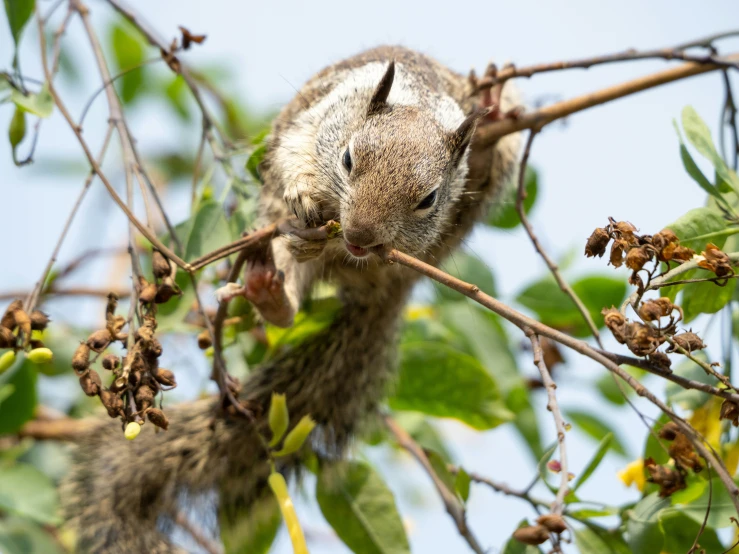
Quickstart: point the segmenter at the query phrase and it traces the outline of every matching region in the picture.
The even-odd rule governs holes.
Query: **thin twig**
[[[685,63],[677,67],[651,74],[590,93],[544,107],[534,112],[522,115],[515,119],[507,119],[487,125],[478,127],[475,136],[475,147],[482,149],[492,146],[502,137],[512,133],[526,129],[534,129],[539,130],[547,124],[575,113],[596,106],[658,86],[720,69],[719,65],[711,64]],[[732,54],[722,58],[726,61],[734,63],[739,62],[739,54]]]
[[[646,398],[674,421],[708,463],[713,466],[727,490],[738,514],[739,512],[739,490],[729,474],[723,461],[706,448],[700,435],[694,429],[663,402],[614,362],[594,349],[588,344],[545,325],[513,309],[494,298],[480,291],[477,286],[467,283],[413,257],[393,249],[379,253],[388,263],[399,263],[463,294],[514,324],[526,332],[527,328],[540,336],[544,336],[596,361],[625,381],[638,395]]]
[[[32,292],[27,298],[25,302],[25,310],[30,313],[35,307],[42,289],[54,264],[56,261],[63,243],[82,202],[95,177],[95,172],[91,171],[86,179],[75,203],[66,221],[50,258],[40,278],[37,282]],[[109,145],[112,134],[113,128],[112,124],[109,124],[99,153],[97,158],[98,164],[102,164]]]
[[[533,142],[538,132],[536,129],[532,129],[529,134],[519,170],[516,209],[523,225],[535,249],[546,264],[561,290],[570,298],[585,321],[591,333],[599,346],[603,347],[598,329],[589,312],[577,294],[562,276],[556,263],[548,254],[540,243],[527,216],[524,205],[524,201],[526,197],[525,184],[525,174],[530,153]]]
[[[174,523],[182,528],[189,533],[193,540],[209,554],[223,554],[223,548],[208,537],[187,518],[182,511],[177,511],[174,519]]]
[[[386,415],[384,419],[386,425],[395,438],[399,445],[412,455],[421,465],[432,481],[444,504],[447,511],[454,521],[460,534],[467,542],[472,550],[479,554],[484,554],[485,550],[480,545],[468,526],[466,520],[466,510],[453,491],[451,491],[436,473],[424,451],[402,427],[392,418]]]
[[[531,343],[533,352],[533,360],[540,373],[542,381],[547,391],[548,399],[547,408],[552,414],[555,424],[559,446],[559,456],[561,480],[559,488],[551,508],[552,512],[559,515],[563,513],[565,504],[564,500],[569,488],[569,475],[565,437],[566,433],[566,426],[559,407],[556,396],[556,390],[557,386],[551,376],[550,372],[545,363],[542,349],[539,338],[534,332],[529,330],[527,334]]]

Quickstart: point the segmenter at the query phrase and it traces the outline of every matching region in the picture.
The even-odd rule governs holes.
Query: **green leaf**
[[[679,140],[680,146],[680,153],[683,164],[686,171],[696,182],[700,187],[715,198],[723,200],[723,198],[717,188],[713,186],[700,170],[690,154],[683,141],[682,135],[677,123],[674,119],[673,124]]]
[[[690,283],[682,288],[683,293],[681,304],[684,314],[684,322],[689,322],[702,313],[715,313],[719,311],[731,301],[736,285],[733,281],[729,281],[726,285],[721,286],[713,282]],[[715,277],[715,274],[706,270],[701,269],[695,271],[690,278],[710,278]]]
[[[436,474],[446,487],[452,494],[456,494],[455,478],[448,469],[447,462],[437,452],[431,451],[427,451],[426,454],[430,464]]]
[[[732,526],[731,517],[736,517],[736,511],[728,492],[719,479],[717,478],[712,480],[712,487],[706,486],[704,492],[698,499],[678,508],[673,506],[672,510],[676,510],[688,516],[696,523],[701,524],[704,520],[709,503],[710,497],[710,511],[708,518],[707,526],[716,529]]]
[[[620,406],[626,404],[627,400],[624,393],[629,394],[631,390],[624,382],[623,391],[619,387],[616,381],[617,377],[614,378],[614,374],[607,372],[597,379],[595,386],[604,398],[613,404]]]
[[[710,396],[706,393],[693,389],[685,389],[679,385],[667,380],[665,390],[667,400],[671,403],[677,405],[686,410],[693,410],[703,405]],[[684,359],[672,370],[675,375],[696,381],[706,384],[715,384],[715,379],[707,374],[699,365],[688,359]],[[697,351],[694,356],[705,361],[707,360],[706,354]]]
[[[0,435],[16,433],[21,427],[25,423],[33,417],[37,402],[36,382],[37,374],[35,367],[29,362],[24,360],[20,365],[16,363],[15,368],[3,374],[0,380],[0,385],[9,385],[13,386],[13,391],[0,405]]]
[[[23,140],[26,134],[26,126],[25,111],[16,106],[9,128],[8,135],[12,150],[12,157],[15,164],[18,165],[17,151],[17,147]]]
[[[659,524],[659,512],[669,506],[669,499],[661,499],[656,492],[642,499],[633,509],[628,512],[628,519],[626,524],[627,542],[633,552],[658,554],[661,550],[664,540],[662,531]]]
[[[65,554],[58,542],[53,539],[51,534],[45,530],[39,525],[25,518],[10,517],[0,520],[0,551],[4,554],[27,554],[32,553],[55,554]]]
[[[627,545],[619,532],[607,530],[595,525],[591,525],[575,531],[575,542],[580,554],[631,554],[631,551]]]
[[[444,271],[459,279],[475,285],[483,292],[492,296],[496,296],[496,289],[493,275],[489,267],[479,258],[469,253],[462,251],[458,251],[449,256],[444,262],[441,267]],[[438,283],[434,282],[434,287],[439,299],[445,301],[466,300],[466,297],[460,293]]]
[[[25,95],[15,88],[11,94],[11,99],[17,107],[25,111],[42,118],[47,118],[53,113],[54,101],[47,84],[45,82],[38,93],[29,93]]]
[[[282,520],[278,502],[273,494],[265,494],[246,510],[229,507],[222,507],[219,511],[219,524],[220,536],[226,551],[231,554],[267,554],[279,530]]]
[[[494,380],[475,358],[444,345],[436,343],[409,343],[401,346],[401,359],[398,383],[394,395],[389,398],[389,404],[393,409],[418,411],[433,416],[455,418],[479,430],[490,429],[513,418],[513,414],[506,409]]]
[[[260,144],[251,154],[247,160],[246,164],[246,168],[252,176],[256,182],[263,182],[258,169],[262,161],[266,152],[266,144]]]
[[[502,229],[512,229],[518,226],[521,222],[516,207],[517,191],[518,183],[513,183],[507,187],[501,195],[501,197],[491,211],[491,214],[487,221],[487,225]],[[526,171],[524,188],[527,196],[524,200],[524,212],[528,215],[536,200],[538,191],[538,175],[535,170],[527,166]]]
[[[220,204],[214,201],[207,201],[200,204],[198,211],[194,218],[187,242],[185,259],[191,260],[217,248],[228,242],[230,235],[223,208]]]
[[[320,468],[316,489],[316,499],[325,518],[345,544],[356,554],[409,554],[410,549],[401,518],[398,512],[393,495],[381,478],[370,466],[359,462],[348,462],[336,471],[325,465]]]
[[[456,331],[458,348],[478,359],[495,379],[508,409],[516,415],[513,423],[526,442],[535,460],[541,458],[543,451],[537,419],[531,403],[529,391],[520,372],[515,358],[511,350],[508,338],[498,316],[474,304],[453,302],[442,304],[439,308],[440,318],[449,328]]]
[[[455,481],[455,489],[456,491],[465,503],[467,502],[469,497],[471,484],[471,479],[468,473],[464,469],[460,467],[458,470]]]
[[[559,446],[556,440],[545,452],[541,459],[537,462],[537,470],[539,477],[548,489],[553,493],[557,494],[558,489],[549,483],[548,478],[549,473],[551,473],[547,466],[547,464]]]
[[[609,424],[604,421],[590,412],[579,410],[566,410],[565,415],[574,425],[575,427],[594,439],[602,442],[606,438],[610,435],[612,438],[610,442],[610,447],[617,453],[626,457],[627,453],[623,444]]]
[[[20,42],[21,36],[24,28],[34,11],[35,5],[35,0],[4,0],[6,15],[16,49],[16,57],[17,55],[17,48]]]
[[[716,171],[723,181],[729,184],[738,195],[739,193],[739,178],[736,173],[729,169],[725,162],[717,150],[714,144],[708,127],[705,123],[691,106],[687,106],[683,109],[682,116],[682,122],[685,133],[688,140],[696,149],[702,155],[709,160],[713,164]]]
[[[516,301],[536,313],[541,322],[578,337],[585,337],[590,335],[590,331],[577,308],[570,298],[561,290],[552,277],[548,276],[528,286],[517,296]],[[596,325],[601,329],[604,324],[601,311],[604,307],[619,306],[625,297],[627,285],[623,280],[609,277],[593,275],[584,277],[573,283],[572,287],[587,309]]]
[[[699,252],[705,249],[707,243],[711,242],[721,249],[724,245],[726,238],[739,232],[739,228],[727,228],[726,222],[718,211],[710,208],[700,207],[689,211],[667,227],[673,231],[680,240],[680,244]]]
[[[597,468],[611,446],[611,443],[614,437],[613,433],[608,433],[602,439],[596,451],[591,459],[580,474],[572,488],[573,492],[577,491],[589,478]]]
[[[693,520],[685,514],[670,510],[666,510],[660,514],[660,526],[664,535],[663,551],[673,553],[684,553],[690,550],[699,534],[702,521],[700,523]],[[700,547],[696,552],[717,553],[725,552],[725,548],[720,541],[714,529],[709,525],[700,535],[698,542]]]
[[[188,88],[183,77],[180,75],[176,75],[166,86],[165,91],[166,97],[170,100],[170,105],[178,116],[184,121],[190,121],[190,112],[188,108],[189,95]]]
[[[20,463],[7,467],[0,467],[0,508],[10,513],[26,517],[43,524],[55,524],[60,522],[57,512],[58,500],[56,488],[50,479],[31,465]]]
[[[266,328],[266,332],[271,354],[286,347],[295,347],[303,343],[310,338],[330,327],[341,307],[340,301],[336,298],[324,298],[312,302],[303,310],[296,314],[292,327],[286,328],[281,328],[268,324]]]
[[[117,23],[112,28],[109,35],[109,39],[115,61],[119,72],[128,71],[115,81],[119,84],[121,99],[125,104],[131,102],[143,88],[145,84],[145,67],[137,68],[145,60],[145,39],[138,30],[128,23],[122,24]]]

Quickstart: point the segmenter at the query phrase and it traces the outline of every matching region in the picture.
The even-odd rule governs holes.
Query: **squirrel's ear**
[[[395,63],[393,59],[389,64],[386,71],[375,90],[369,105],[367,115],[370,116],[376,114],[386,107],[387,101],[393,82],[395,73]]]
[[[476,110],[465,119],[455,131],[450,134],[449,139],[454,165],[458,164],[470,143],[476,128],[477,121],[486,115],[490,110]]]

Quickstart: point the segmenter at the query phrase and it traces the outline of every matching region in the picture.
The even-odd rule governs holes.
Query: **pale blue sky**
[[[331,62],[380,43],[398,43],[425,51],[459,71],[482,70],[490,59],[514,61],[519,66],[623,50],[666,46],[722,31],[739,22],[736,0],[704,2],[644,1],[595,2],[497,1],[413,2],[375,0],[365,7],[353,2],[238,2],[182,0],[131,3],[166,37],[175,36],[178,24],[209,35],[206,44],[186,56],[194,64],[217,61],[231,66],[240,77],[235,87],[256,107],[278,109],[310,75]],[[715,131],[722,97],[719,74],[710,74],[628,98],[570,117],[566,126],[554,125],[537,139],[530,161],[541,173],[540,195],[532,219],[545,246],[557,257],[573,247],[579,252],[592,229],[605,224],[608,216],[632,221],[646,232],[655,232],[703,200],[703,194],[682,171],[672,121],[690,103]],[[78,175],[44,173],[12,167],[7,141],[0,141],[0,182],[5,232],[0,290],[26,288],[37,279],[83,179]],[[431,489],[431,484],[409,459],[401,464],[380,464],[409,523],[414,553],[466,552],[466,547]],[[476,434],[453,423],[443,423],[459,461],[467,468],[522,487],[534,472],[514,434],[507,428]],[[483,231],[475,233],[471,248],[493,267],[505,298],[545,270],[520,231],[506,233]],[[520,85],[528,100],[572,97],[665,67],[663,62],[642,62],[539,76]],[[475,486],[469,508],[469,523],[483,544],[497,550],[520,519],[531,514],[524,504]],[[119,244],[124,235],[124,219],[111,211],[109,201],[97,184],[61,258],[67,261],[90,245]],[[582,393],[582,385],[604,370],[581,361],[559,374],[562,403],[570,407],[597,406],[603,403]],[[58,115],[44,125],[37,155],[81,161],[80,149]],[[131,125],[144,151],[172,138],[169,116],[150,111],[132,118]],[[625,460],[609,457],[582,494],[620,502],[635,496],[624,490],[613,474]],[[315,554],[341,553],[347,550],[331,536],[314,504],[308,501],[299,504],[299,513],[317,540],[310,550]],[[617,425],[636,455],[645,432],[632,412],[622,411]],[[572,470],[577,474],[595,446],[575,432],[569,434]],[[89,115],[86,132],[94,145],[102,133],[105,110],[102,96]],[[24,69],[29,75],[40,76],[33,31],[26,34]],[[64,89],[76,115],[95,86],[90,80],[77,90]],[[9,64],[11,44],[4,22],[0,22],[0,64]],[[579,259],[574,272],[608,271],[604,261]],[[535,397],[541,408],[541,425],[549,438],[555,435],[541,395]],[[100,0],[90,3],[95,21],[104,21],[110,13]],[[79,27],[73,27],[69,38],[78,53],[86,50]],[[414,482],[425,492],[423,507],[407,493]],[[0,105],[0,129],[7,129],[12,110]],[[280,537],[275,553],[291,552],[285,536]],[[100,265],[83,283],[107,274]],[[739,41],[725,41],[725,51],[739,50]],[[190,143],[196,145],[199,129],[192,125]],[[182,202],[176,202],[174,213],[184,216]],[[83,307],[99,307],[95,302],[84,302]],[[107,215],[90,220],[97,211]],[[121,182],[118,171],[110,175]]]

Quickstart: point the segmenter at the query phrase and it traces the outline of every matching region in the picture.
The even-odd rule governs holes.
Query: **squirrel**
[[[420,274],[396,264],[388,265],[372,253],[383,247],[392,247],[436,265],[458,246],[476,222],[483,217],[505,184],[514,181],[521,138],[510,134],[489,148],[476,148],[473,138],[476,125],[505,117],[520,104],[513,88],[498,85],[480,94],[473,74],[466,78],[423,54],[401,47],[382,46],[327,67],[310,79],[275,119],[259,171],[264,182],[259,201],[259,223],[266,224],[295,215],[302,226],[312,227],[332,219],[340,221],[343,236],[315,243],[290,234],[273,240],[267,258],[248,262],[243,286],[232,286],[219,298],[222,302],[240,293],[250,300],[263,319],[278,326],[289,326],[303,299],[318,279],[337,283],[341,306],[331,325],[297,347],[281,352],[251,372],[244,383],[240,397],[267,410],[273,392],[286,394],[292,423],[309,414],[319,424],[311,437],[311,447],[325,457],[340,458],[379,406],[393,375],[396,335],[406,302]],[[111,419],[104,421],[77,441],[70,470],[62,484],[61,495],[66,516],[77,531],[80,553],[176,552],[170,533],[187,503],[200,499],[234,519],[269,493],[265,485],[269,470],[257,434],[269,435],[265,416],[253,422],[221,415],[218,402],[211,399],[178,405],[170,409],[169,431],[157,434],[147,425],[135,441],[124,441]],[[300,463],[296,454],[279,468],[286,473]]]

